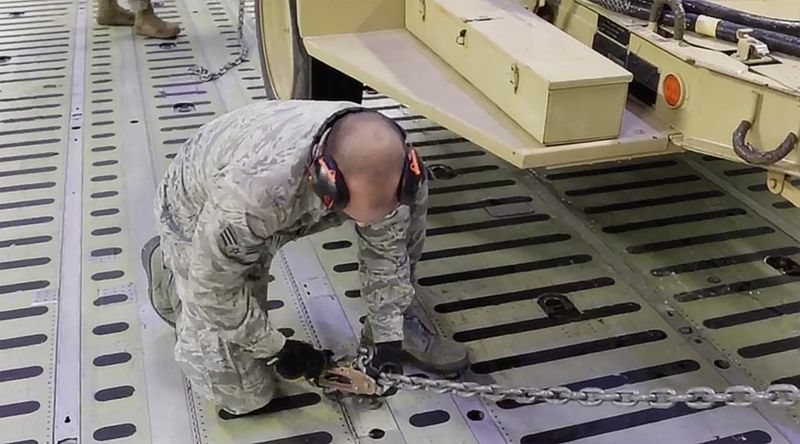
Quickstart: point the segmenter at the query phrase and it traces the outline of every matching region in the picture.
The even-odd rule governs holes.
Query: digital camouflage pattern
[[[154,299],[170,299],[177,312],[175,358],[195,390],[234,414],[249,412],[266,404],[272,398],[274,371],[264,363],[281,349],[286,338],[271,325],[265,309],[270,262],[280,248],[291,240],[342,224],[347,217],[326,210],[306,179],[311,140],[327,118],[340,109],[358,106],[351,102],[265,101],[230,112],[207,124],[181,148],[158,187],[155,207],[164,262],[175,292],[165,291]],[[426,181],[411,208],[404,206],[379,223],[356,228],[363,299],[368,303],[368,319],[377,342],[403,339],[403,313],[414,295],[411,276],[423,248],[428,191]]]

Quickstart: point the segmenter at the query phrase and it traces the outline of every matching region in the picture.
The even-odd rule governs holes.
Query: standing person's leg
[[[103,26],[133,26],[135,21],[135,14],[132,12],[120,6],[116,0],[98,0],[97,24]]]
[[[233,415],[244,415],[265,406],[273,399],[278,380],[273,366],[268,366],[265,360],[255,358],[248,352],[233,344],[225,342],[201,326],[199,328],[184,309],[178,317],[177,328],[177,342],[175,348],[175,356],[177,364],[195,392],[218,407]]]
[[[179,34],[180,28],[177,24],[164,21],[155,14],[151,0],[130,0],[131,5],[136,15],[135,16],[134,28],[136,33],[145,36],[157,38],[174,38]]]
[[[426,181],[417,193],[416,202],[412,205],[407,232],[406,247],[408,252],[411,280],[415,288],[415,295],[404,312],[403,334],[403,350],[406,358],[424,370],[449,375],[463,371],[469,364],[468,349],[462,344],[441,335],[432,324],[425,319],[427,316],[418,300],[421,289],[415,282],[418,263],[424,250],[429,189]],[[362,332],[362,344],[369,346],[373,345],[372,334],[372,328],[369,322],[365,322]]]
[[[175,287],[173,268],[179,265],[172,260],[167,264],[167,257],[172,258],[180,256],[178,243],[170,241],[167,236],[162,244],[161,237],[157,236],[146,243],[141,252],[142,261],[148,280],[148,295],[151,305],[159,316],[174,328],[180,308],[180,302]]]
[[[175,357],[177,364],[195,392],[232,415],[244,415],[265,406],[273,399],[278,380],[274,366],[268,366],[266,360],[258,359],[238,345],[226,342],[195,315],[191,304],[183,305],[179,301],[175,311],[177,341],[175,347]],[[186,268],[179,258],[187,256],[180,254],[181,247],[171,249],[171,242],[164,245],[168,253],[164,255],[168,267],[174,267],[172,273],[168,268],[166,273],[170,278],[162,278],[162,282],[170,279],[169,290],[155,293],[154,306],[159,311],[158,305],[172,307],[171,296],[180,294],[182,286],[186,284]],[[271,257],[265,255],[261,266],[255,266],[247,282],[260,305],[264,307]]]

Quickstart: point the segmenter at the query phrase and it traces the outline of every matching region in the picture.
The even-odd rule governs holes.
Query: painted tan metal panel
[[[364,32],[395,29],[402,29],[405,25],[405,17],[404,8],[406,0],[297,0],[299,30],[302,36],[310,36],[357,32]],[[285,0],[265,0],[264,3],[277,2],[285,2]]]
[[[567,165],[577,162],[593,163],[598,161],[651,155],[675,149],[667,144],[666,136],[668,129],[651,120],[646,122],[637,116],[639,110],[635,108],[625,111],[621,137],[615,140],[545,147],[526,132],[473,86],[409,33],[404,30],[309,37],[305,38],[306,50],[313,56],[384,93],[409,106],[415,111],[428,117],[518,167]]]
[[[698,46],[682,44],[657,34],[631,20],[606,11],[596,5],[587,5],[582,1],[564,0],[560,7],[560,19],[555,21],[571,34],[581,38],[596,32],[597,22],[589,17],[593,14],[587,11],[571,14],[570,10],[594,10],[629,27],[630,41],[625,49],[658,68],[660,75],[656,100],[653,113],[682,134],[673,141],[684,149],[743,163],[731,147],[733,131],[744,119],[753,122],[753,128],[747,136],[747,141],[760,151],[772,150],[782,142],[789,132],[800,133],[797,116],[800,111],[799,92],[794,86],[797,82],[794,64],[785,66],[782,71],[777,64],[771,68],[748,70],[747,66],[721,52],[708,50]],[[668,72],[677,75],[682,83],[684,99],[675,109],[666,105],[663,95],[663,79]],[[800,169],[800,158],[796,150],[769,168],[797,176]],[[775,79],[759,75],[758,71],[775,73]],[[715,119],[707,119],[712,114]]]
[[[406,26],[412,33],[540,142],[547,145],[613,138],[619,133],[628,83],[633,78],[630,73],[575,40],[567,34],[510,0],[473,0],[465,1],[436,0],[427,2],[421,11],[415,2],[407,2]],[[582,87],[582,101],[576,102],[554,91]],[[617,85],[610,89],[602,85]],[[593,92],[596,87],[603,92]],[[593,117],[603,115],[602,120]]]
[[[585,139],[616,139],[620,134],[627,110],[625,109],[628,89],[627,84],[612,84],[605,85],[573,87],[549,91],[548,99],[547,118],[549,123],[544,126],[544,140],[561,141],[579,141]],[[624,110],[621,115],[615,110]],[[586,137],[592,133],[595,137]]]

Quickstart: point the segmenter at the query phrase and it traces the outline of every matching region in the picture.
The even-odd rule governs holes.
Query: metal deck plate
[[[629,163],[624,166],[599,167],[549,173],[545,176],[568,204],[583,214],[586,222],[597,227],[596,231],[611,248],[621,253],[628,264],[646,276],[653,288],[689,319],[702,336],[713,342],[734,364],[743,366],[761,385],[796,378],[800,357],[797,353],[797,306],[800,301],[796,288],[800,279],[795,271],[783,271],[769,264],[775,262],[797,261],[800,251],[795,237],[783,232],[766,218],[757,214],[712,181],[702,176],[678,157]],[[742,165],[724,165],[722,176],[739,178],[753,170]],[[738,180],[734,185],[758,193],[761,187]],[[762,193],[760,197],[777,202],[780,197]]]
[[[0,141],[0,439],[4,442],[26,441],[50,442],[52,436],[55,380],[56,341],[59,299],[76,298],[76,294],[59,294],[61,255],[61,235],[64,188],[65,148],[69,135],[72,54],[75,48],[73,25],[77,6],[71,2],[27,1],[0,1]]]
[[[171,358],[174,334],[149,308],[139,250],[154,233],[152,202],[155,186],[178,147],[204,123],[229,110],[267,97],[253,42],[252,1],[247,6],[251,59],[215,83],[198,84],[185,70],[195,62],[214,68],[235,54],[235,1],[168,0],[156,3],[159,16],[182,24],[181,37],[169,42],[134,37],[129,29],[94,25],[95,4],[84,1],[0,0],[0,443],[98,442],[129,443],[472,443],[649,442],[656,443],[799,442],[797,421],[784,421],[775,411],[722,407],[710,410],[561,406],[492,403],[429,393],[402,392],[374,410],[350,400],[333,400],[302,384],[282,384],[279,400],[263,412],[234,420],[191,394]],[[501,384],[639,389],[707,385],[720,389],[734,382],[798,381],[796,273],[777,270],[763,261],[765,255],[798,259],[796,212],[762,189],[763,177],[740,165],[693,156],[671,157],[540,173],[541,180],[512,168],[472,144],[379,95],[366,94],[365,104],[385,112],[407,128],[429,165],[438,164],[440,178],[432,182],[428,239],[419,272],[420,301],[438,329],[470,347],[473,362],[468,379]],[[269,313],[285,334],[345,353],[353,352],[366,308],[359,298],[355,241],[349,225],[289,244],[273,263]],[[546,293],[562,293],[577,310],[567,319],[549,314]]]
[[[489,378],[506,385],[626,387],[641,390],[667,386],[685,389],[694,385],[726,386],[715,365],[692,349],[685,338],[697,336],[692,329],[680,334],[666,324],[644,297],[639,296],[586,243],[543,205],[526,185],[526,175],[425,121],[404,116],[400,122],[408,128],[429,164],[441,164],[457,174],[453,179],[432,182],[428,239],[418,275],[424,303],[441,329],[471,347],[473,379]],[[484,406],[510,442],[616,442],[627,439],[638,443],[651,438],[657,429],[672,430],[663,442],[703,442],[722,435],[771,435],[774,443],[782,439],[764,419],[752,411],[723,408],[700,412],[680,406],[666,410],[639,408],[630,410],[613,407],[587,408],[572,406],[517,406],[510,402]],[[346,296],[357,297],[358,281],[354,242],[350,227],[315,235],[316,250],[345,306],[353,305],[351,321],[355,329],[364,310],[360,303],[349,302]],[[574,321],[556,320],[546,314],[536,300],[548,292],[565,293],[582,314]],[[390,103],[368,102],[399,118],[403,109],[392,110]],[[505,206],[515,209],[498,218],[490,209]],[[519,207],[526,201],[533,211]],[[667,305],[656,307],[667,312]]]

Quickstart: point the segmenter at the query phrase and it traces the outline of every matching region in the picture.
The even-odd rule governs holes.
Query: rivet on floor
[[[369,437],[375,439],[380,439],[384,437],[386,432],[381,429],[377,428],[374,429],[370,430],[368,433]]]
[[[721,359],[718,359],[714,361],[714,365],[722,369],[727,369],[731,366],[729,362],[725,360]]]
[[[454,179],[458,175],[456,171],[451,167],[447,165],[439,164],[433,164],[428,167],[428,170],[433,180],[449,180]]]
[[[196,108],[194,104],[192,103],[185,102],[181,102],[174,105],[173,106],[173,110],[177,112],[182,112],[182,113],[194,111]]]
[[[473,421],[478,421],[483,420],[485,416],[483,411],[478,410],[471,410],[466,414],[467,418]]]

